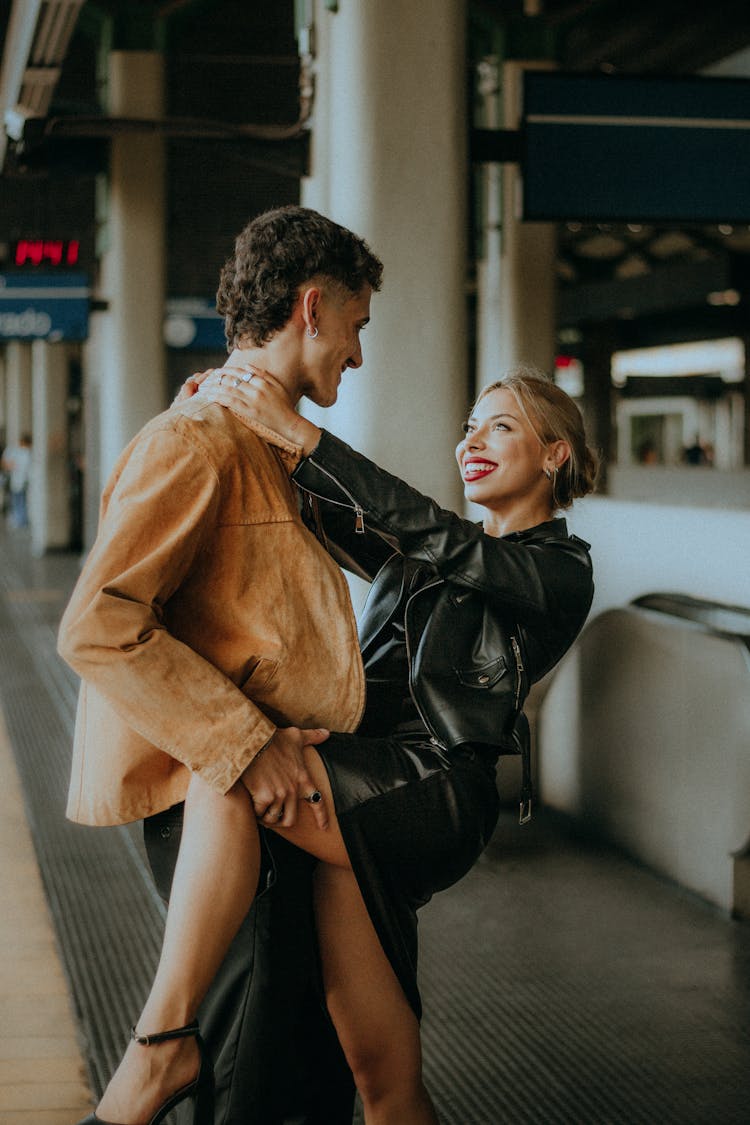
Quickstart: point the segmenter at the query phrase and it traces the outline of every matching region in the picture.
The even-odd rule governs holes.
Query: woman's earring
[[[315,326],[314,331],[310,331],[309,326],[306,330],[306,333],[309,338],[314,339],[318,337],[319,333],[317,326]]]
[[[544,471],[545,475],[549,481],[552,481],[553,477],[553,473],[552,472],[549,468],[545,468]]]

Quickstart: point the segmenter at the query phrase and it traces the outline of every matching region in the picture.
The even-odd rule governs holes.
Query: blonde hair
[[[475,406],[490,392],[500,389],[508,390],[514,397],[521,413],[543,447],[560,439],[569,445],[570,456],[553,475],[552,500],[554,509],[568,509],[576,498],[583,497],[594,489],[599,467],[599,456],[587,443],[582,415],[576,403],[544,373],[536,369],[524,366],[512,369],[500,379],[482,389],[475,402]]]

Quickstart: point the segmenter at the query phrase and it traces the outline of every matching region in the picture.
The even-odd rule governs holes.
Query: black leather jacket
[[[327,547],[342,565],[373,581],[360,622],[360,640],[368,678],[378,679],[377,648],[368,643],[388,625],[401,598],[407,558],[423,564],[406,603],[405,629],[410,668],[410,691],[422,719],[435,739],[449,749],[465,742],[501,746],[511,737],[530,685],[547,673],[569,648],[585,621],[594,594],[588,544],[568,533],[565,519],[557,519],[499,538],[486,535],[479,525],[446,510],[325,431],[316,449],[295,468],[293,480],[318,500]]]

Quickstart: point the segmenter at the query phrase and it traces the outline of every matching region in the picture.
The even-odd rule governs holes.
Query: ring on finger
[[[235,378],[232,380],[232,384],[231,384],[233,388],[237,388],[239,385],[239,379]]]
[[[316,789],[312,792],[304,797],[305,801],[311,804],[316,804],[322,802],[322,795],[320,791]]]

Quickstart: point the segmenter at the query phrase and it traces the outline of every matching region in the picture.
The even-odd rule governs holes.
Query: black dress
[[[386,634],[372,638],[368,652],[363,652],[368,667],[367,702],[364,717],[356,734],[332,733],[329,739],[317,747],[329,775],[339,826],[365,903],[384,950],[415,1014],[422,1015],[417,982],[417,910],[436,892],[454,884],[471,868],[493,834],[500,809],[495,777],[498,749],[492,746],[463,744],[449,751],[430,736],[408,691],[408,659],[402,618],[406,599],[423,577],[421,566],[405,559],[407,570],[399,611],[392,615]]]

